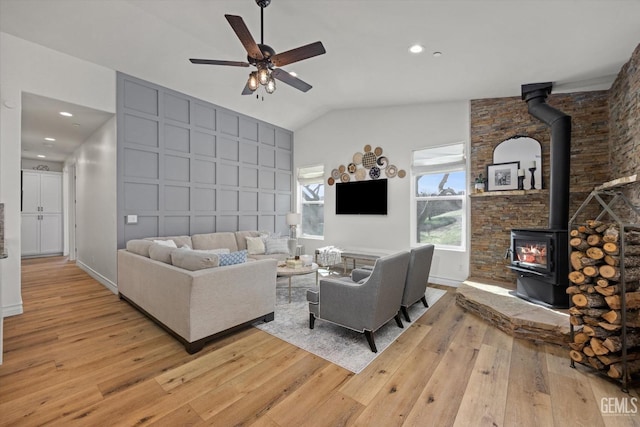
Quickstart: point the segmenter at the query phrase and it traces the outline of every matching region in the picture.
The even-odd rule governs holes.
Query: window
[[[297,176],[298,182],[298,191],[299,209],[302,215],[301,236],[304,237],[321,238],[324,234],[324,169],[323,165],[299,168]]]
[[[413,244],[420,244],[431,243],[442,249],[465,250],[466,232],[466,176],[464,150],[464,143],[430,148],[414,151],[412,157],[412,178],[413,182],[412,197],[413,201],[412,224],[414,231]]]

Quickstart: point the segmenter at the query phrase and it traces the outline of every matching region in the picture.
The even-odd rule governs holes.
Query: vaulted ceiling
[[[607,89],[640,40],[640,0],[537,0],[458,1],[366,0],[273,0],[264,12],[264,42],[280,52],[319,40],[324,44],[327,54],[283,67],[314,86],[305,94],[280,82],[274,95],[240,96],[250,70],[246,68],[194,65],[187,60],[192,57],[246,61],[246,52],[223,15],[241,15],[257,42],[260,38],[260,8],[251,0],[0,0],[0,30],[73,56],[117,70],[293,130],[332,110],[511,96],[519,96],[521,84],[553,80],[556,91]],[[423,54],[409,54],[408,47],[417,42],[425,47]]]

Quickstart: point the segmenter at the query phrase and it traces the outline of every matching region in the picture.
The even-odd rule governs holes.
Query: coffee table
[[[292,268],[284,266],[277,266],[277,276],[282,277],[288,277],[288,292],[289,302],[291,302],[291,285],[293,276],[310,274],[316,272],[316,286],[318,283],[318,264],[313,263],[309,266],[305,266],[296,268]]]

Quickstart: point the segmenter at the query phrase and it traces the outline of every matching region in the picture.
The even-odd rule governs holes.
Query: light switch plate
[[[126,224],[137,224],[138,220],[138,219],[137,215],[126,215]]]

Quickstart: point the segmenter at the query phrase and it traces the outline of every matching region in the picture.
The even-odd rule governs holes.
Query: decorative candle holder
[[[535,168],[529,168],[529,170],[531,174],[531,188],[532,190],[536,189],[535,186],[535,172],[537,168],[533,167]]]
[[[525,177],[523,176],[518,176],[518,190],[524,190],[524,181]]]

